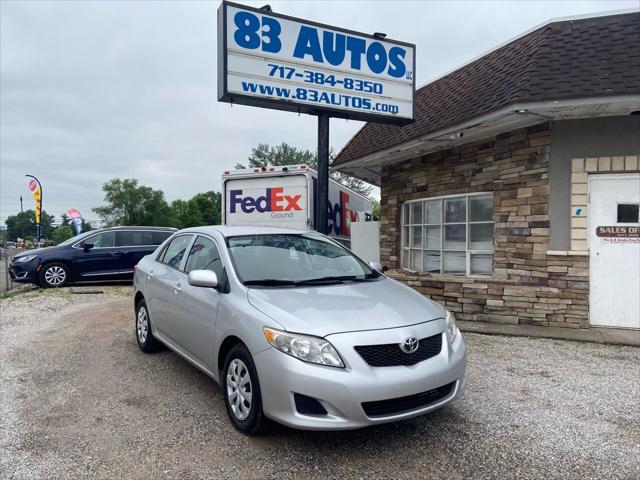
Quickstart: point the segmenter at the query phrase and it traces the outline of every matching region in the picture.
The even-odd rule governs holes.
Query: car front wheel
[[[39,277],[39,281],[40,285],[46,288],[57,288],[65,286],[69,280],[69,269],[62,263],[56,262],[47,264],[40,270]]]
[[[251,355],[247,348],[241,344],[237,344],[232,348],[227,356],[223,372],[223,384],[225,404],[230,420],[236,429],[248,435],[253,435],[263,432],[266,421],[262,408],[261,394],[258,377]]]

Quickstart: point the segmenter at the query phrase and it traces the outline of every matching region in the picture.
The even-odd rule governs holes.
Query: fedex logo
[[[250,213],[256,211],[261,213],[265,212],[282,211],[299,211],[303,209],[299,204],[302,194],[292,195],[284,195],[284,187],[273,187],[271,188],[266,188],[266,192],[264,196],[259,196],[255,198],[250,196],[243,196],[243,190],[230,190],[229,213],[236,213],[238,205],[243,213]]]
[[[330,199],[327,204],[327,212],[329,235],[334,234],[337,236],[351,237],[350,227],[351,223],[359,220],[358,212],[354,211],[349,208],[350,196],[348,192],[344,191],[339,191],[339,203],[333,204]],[[314,198],[317,198],[317,179],[313,178],[313,190]],[[316,214],[314,210],[314,225],[317,224]]]

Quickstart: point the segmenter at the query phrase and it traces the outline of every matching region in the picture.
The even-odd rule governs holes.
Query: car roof
[[[142,231],[153,231],[170,232],[174,232],[178,229],[171,227],[144,226],[115,226],[113,227],[109,227],[93,230],[96,231],[116,231],[121,230]]]
[[[310,233],[310,230],[286,228],[282,227],[264,226],[238,226],[215,225],[209,226],[194,227],[180,230],[181,233],[202,233],[211,235],[217,233],[221,234],[224,237],[259,234],[297,234]]]

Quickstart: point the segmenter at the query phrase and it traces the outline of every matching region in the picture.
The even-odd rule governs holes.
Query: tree
[[[51,239],[57,244],[58,244],[66,240],[75,236],[75,231],[70,226],[62,224],[54,229]]]
[[[380,219],[381,213],[381,206],[379,201],[375,199],[371,198],[372,206],[372,216],[374,221],[378,221]]]
[[[143,225],[170,226],[172,222],[169,206],[166,201],[163,192],[144,186],[138,186],[138,179],[123,179],[114,178],[105,183],[102,188],[105,194],[105,201],[108,206],[93,208],[94,212],[99,215],[103,223],[110,226],[117,225]]]
[[[197,203],[193,200],[176,200],[171,203],[171,210],[172,226],[180,229],[189,227],[205,225]]]
[[[221,222],[221,193],[213,191],[210,191],[196,194],[190,201],[195,202],[198,206],[204,225],[219,225]]]
[[[171,205],[172,226],[179,228],[185,228],[194,226],[211,225],[216,225],[220,224],[221,206],[221,194],[213,191],[202,193],[198,193],[189,200],[175,200]]]
[[[15,241],[19,238],[34,239],[36,232],[36,219],[34,210],[28,210],[9,216],[6,221],[7,231],[7,238],[11,241]],[[48,214],[44,209],[41,213],[41,238],[47,238],[53,233],[53,228],[54,216]]]
[[[83,219],[81,221],[82,232],[87,232],[93,230],[93,227],[90,222],[88,222]],[[75,232],[75,229],[74,230]]]
[[[258,168],[265,167],[269,165],[275,166],[279,166],[301,164],[305,164],[317,171],[317,153],[297,148],[284,143],[276,146],[271,146],[262,143],[252,149],[248,159],[248,168]],[[368,184],[358,179],[339,172],[330,170],[330,177],[334,180],[368,198],[373,188]],[[329,155],[330,166],[332,164],[335,154],[332,148]],[[241,163],[237,163],[235,168],[247,168]]]

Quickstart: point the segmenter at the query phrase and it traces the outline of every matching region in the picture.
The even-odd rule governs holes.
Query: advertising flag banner
[[[69,215],[72,220],[76,234],[77,235],[81,233],[82,233],[82,217],[80,213],[77,209],[71,209],[67,210],[68,215]]]
[[[41,236],[41,222],[42,200],[42,191],[40,183],[34,178],[30,178],[28,184],[29,189],[35,202],[35,209],[36,231],[36,239],[39,243]]]

